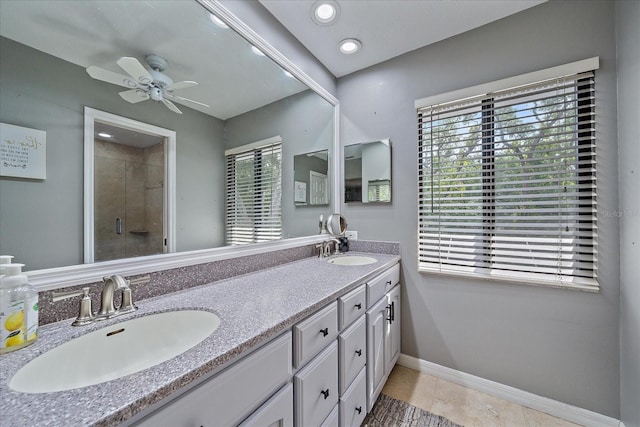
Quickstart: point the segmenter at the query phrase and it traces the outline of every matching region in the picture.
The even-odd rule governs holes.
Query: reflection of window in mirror
[[[320,151],[306,153],[294,156],[294,201],[296,206],[323,206],[329,204],[328,163],[328,150],[322,150]]]
[[[226,188],[226,244],[237,245],[262,242],[281,239],[282,235],[281,195],[282,191],[281,181],[282,139],[278,136],[225,151],[227,175]]]
[[[389,139],[349,145],[344,147],[344,170],[345,202],[376,203],[391,203],[391,148]]]

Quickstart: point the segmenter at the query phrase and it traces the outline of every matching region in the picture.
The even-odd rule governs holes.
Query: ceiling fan
[[[160,56],[153,54],[145,56],[150,69],[145,68],[135,57],[122,57],[116,62],[128,75],[119,74],[96,66],[90,66],[85,69],[92,78],[128,88],[130,89],[119,93],[122,98],[131,103],[136,103],[150,99],[154,101],[161,102],[174,113],[183,114],[172,101],[184,101],[209,108],[209,105],[176,95],[173,91],[195,86],[199,83],[192,81],[182,81],[174,83],[170,77],[163,73],[168,66],[167,60]]]

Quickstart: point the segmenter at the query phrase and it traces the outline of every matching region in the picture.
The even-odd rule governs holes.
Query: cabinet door
[[[289,382],[291,378],[292,353],[291,334],[287,333],[252,353],[218,374],[170,402],[142,420],[136,426],[155,427],[227,426],[236,425],[245,418],[285,383]]]
[[[339,425],[339,405],[336,405],[329,415],[327,417],[320,426],[321,427],[335,427]]]
[[[387,334],[387,298],[382,298],[366,313],[367,327],[367,412],[370,411],[384,383],[386,376],[385,349],[385,337]]]
[[[294,363],[297,368],[302,366],[322,349],[335,340],[338,334],[338,307],[337,302],[334,302],[314,314],[293,327],[294,349]]]
[[[400,338],[401,334],[400,325],[401,325],[400,318],[401,317],[400,310],[400,286],[396,286],[392,291],[387,294],[388,309],[388,313],[386,325],[385,359],[386,366],[385,370],[387,374],[391,371],[397,360],[400,354]]]
[[[294,376],[295,425],[299,427],[311,426],[312,427],[320,425],[338,403],[338,361],[337,340],[334,341]]]
[[[361,370],[365,365],[366,359],[366,327],[365,316],[361,316],[356,322],[345,331],[340,334],[338,338],[339,346],[339,391],[342,396]]]
[[[363,368],[345,394],[340,400],[340,427],[360,427],[366,415],[366,378],[365,369]]]
[[[280,390],[270,399],[265,403],[238,427],[293,427],[293,386],[290,382]]]

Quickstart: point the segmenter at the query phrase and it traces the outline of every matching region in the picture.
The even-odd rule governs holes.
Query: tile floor
[[[467,427],[579,427],[578,425],[520,405],[413,370],[396,364],[383,389],[382,393],[433,413],[447,418],[452,421]]]

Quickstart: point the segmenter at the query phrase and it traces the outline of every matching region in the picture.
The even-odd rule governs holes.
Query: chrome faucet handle
[[[128,287],[123,289],[121,305],[118,311],[119,314],[123,314],[127,313],[132,312],[139,308],[133,303],[132,296],[132,290]]]
[[[329,257],[331,254],[331,241],[328,241],[324,243],[323,257]]]
[[[89,324],[94,321],[94,316],[92,312],[92,302],[89,293],[90,288],[85,286],[82,290],[82,296],[80,300],[79,313],[78,317],[76,319],[72,324],[72,326],[81,326]]]
[[[342,253],[340,250],[341,241],[339,239],[335,238],[331,240],[334,244],[334,255],[337,255]]]

